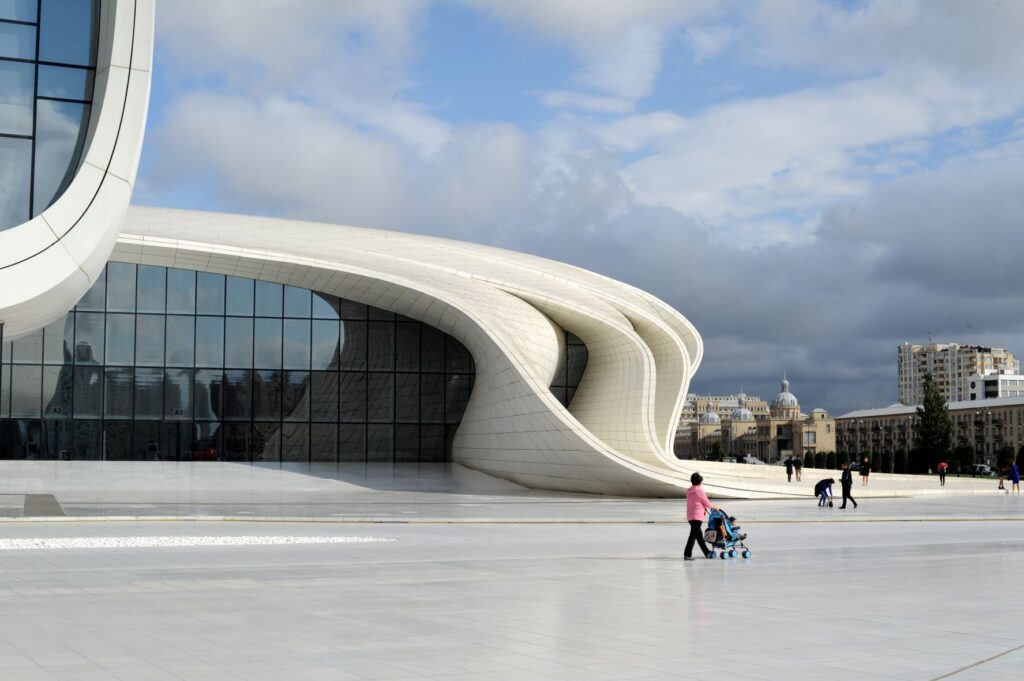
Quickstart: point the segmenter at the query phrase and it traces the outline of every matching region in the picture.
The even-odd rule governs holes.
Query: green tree
[[[893,473],[894,459],[892,451],[885,451],[880,455],[881,465],[880,472],[889,473]]]
[[[814,467],[818,469],[824,469],[826,466],[826,460],[824,452],[817,452],[814,456],[815,465]]]
[[[930,374],[925,374],[923,385],[924,398],[922,405],[917,408],[918,426],[916,430],[916,442],[917,456],[912,456],[912,472],[921,473],[930,467],[934,469],[940,459],[946,457],[950,449],[953,428],[946,403]]]
[[[961,473],[967,472],[974,475],[974,471],[973,467],[976,462],[976,449],[971,445],[963,445],[957,448],[956,455],[956,462]]]
[[[808,453],[804,459],[804,468],[814,468],[814,456],[812,453]]]
[[[999,470],[1009,467],[1015,460],[1015,451],[1011,445],[1004,445],[996,451],[996,460]]]
[[[826,466],[828,469],[833,470],[837,468],[837,456],[835,452],[826,452]]]
[[[905,474],[907,471],[907,454],[905,450],[901,448],[896,452],[894,460],[894,465],[893,467],[894,473],[901,474]]]
[[[849,454],[845,451],[841,451],[837,453],[837,467],[841,467],[844,464],[849,464]]]
[[[714,461],[722,461],[724,457],[724,450],[722,445],[720,441],[715,441],[712,445],[709,455],[709,460]]]

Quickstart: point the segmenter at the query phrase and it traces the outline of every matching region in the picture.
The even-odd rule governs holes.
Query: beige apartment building
[[[695,403],[703,406],[704,410],[697,418],[686,421],[677,432],[675,447],[676,456],[681,459],[708,459],[716,442],[720,443],[725,457],[741,461],[747,456],[753,456],[765,462],[774,462],[792,455],[804,456],[818,452],[835,451],[835,421],[824,409],[816,409],[809,415],[801,412],[798,400],[789,390],[789,380],[783,380],[781,392],[758,414],[748,406],[744,395],[738,395],[735,409],[723,415],[716,398],[705,398]]]
[[[728,419],[736,409],[742,407],[747,409],[756,417],[767,417],[769,413],[769,406],[767,401],[757,396],[749,396],[741,392],[737,394],[721,396],[702,396],[689,393],[680,413],[680,425],[685,425],[696,422],[700,416],[711,410],[721,419]]]
[[[899,403],[903,405],[915,405],[923,403],[923,382],[925,375],[930,374],[947,402],[967,401],[985,399],[977,388],[977,377],[995,374],[1019,375],[1020,363],[1007,349],[954,343],[915,344],[905,343],[897,351]]]
[[[996,466],[997,452],[1004,447],[1012,447],[1015,452],[1024,444],[1024,397],[1017,396],[975,401],[961,401],[949,403],[948,407],[953,426],[952,447],[965,446],[974,447],[978,462]],[[889,407],[854,411],[836,418],[837,451],[844,451],[854,455],[865,452],[892,454],[901,449],[908,451],[914,446],[914,434],[917,422],[916,407],[899,405]]]

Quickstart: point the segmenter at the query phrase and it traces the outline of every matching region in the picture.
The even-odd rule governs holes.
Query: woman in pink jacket
[[[692,553],[695,540],[707,559],[712,557],[703,537],[702,526],[707,510],[718,508],[711,504],[701,485],[703,478],[699,473],[695,472],[691,477],[692,486],[687,490],[687,519],[690,526],[690,532],[684,551],[684,559],[688,561],[694,560]]]

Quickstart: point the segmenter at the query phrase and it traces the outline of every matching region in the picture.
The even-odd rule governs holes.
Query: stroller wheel
[[[749,550],[744,550],[742,554],[742,558],[749,559],[751,556],[751,551]]]
[[[723,560],[727,559],[728,557],[728,552],[723,550],[720,555]]]
[[[708,557],[713,559],[714,558],[716,557],[716,551],[712,549],[711,551],[710,549],[709,555]]]
[[[732,548],[729,552],[729,558],[735,558],[737,554],[735,550],[733,549]]]

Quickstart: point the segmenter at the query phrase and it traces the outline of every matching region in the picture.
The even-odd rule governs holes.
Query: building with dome
[[[734,407],[723,416],[720,402],[710,397],[688,402],[703,405],[704,410],[697,419],[690,418],[680,424],[675,443],[675,455],[681,459],[707,459],[713,457],[717,442],[724,458],[742,461],[751,456],[768,464],[793,456],[803,457],[820,452],[835,451],[835,420],[823,409],[815,409],[809,414],[802,413],[798,399],[790,390],[789,379],[783,378],[780,391],[777,395],[758,412],[748,409],[746,395],[735,396]]]

